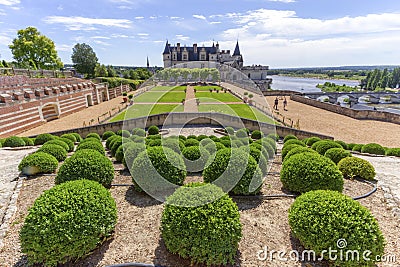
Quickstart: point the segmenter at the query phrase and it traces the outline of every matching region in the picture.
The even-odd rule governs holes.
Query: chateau
[[[238,40],[232,55],[231,54],[231,50],[221,50],[218,43],[213,43],[211,47],[205,47],[204,44],[201,48],[196,44],[190,47],[184,46],[182,47],[180,43],[178,43],[174,47],[167,41],[164,49],[163,56],[164,68],[167,68],[177,66],[185,68],[188,67],[208,68],[213,66],[217,63],[234,68],[240,71],[259,86],[261,90],[269,90],[272,79],[267,78],[267,72],[269,68],[268,66],[255,65],[249,66],[243,66],[243,57],[240,51]],[[221,71],[221,80],[230,79],[237,80],[236,74],[229,78],[229,74]]]

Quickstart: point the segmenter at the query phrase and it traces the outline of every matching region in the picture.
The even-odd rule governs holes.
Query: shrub
[[[213,140],[209,138],[204,138],[206,139],[202,139],[200,142],[199,146],[205,147],[207,145],[211,143],[215,143],[214,142]]]
[[[53,156],[60,162],[60,161],[64,161],[67,157],[67,150],[60,146],[55,144],[44,144],[44,145],[36,151],[41,152],[43,152],[49,154]]]
[[[328,149],[325,154],[325,157],[330,158],[336,165],[342,159],[347,157],[351,157],[352,155],[350,152],[342,148],[330,148],[332,149]]]
[[[161,223],[161,233],[167,249],[173,254],[177,254],[183,258],[187,258],[191,259],[192,264],[199,263],[204,263],[209,266],[214,265],[222,265],[233,264],[238,247],[242,234],[242,226],[240,220],[240,216],[237,205],[218,186],[211,184],[197,184],[189,184],[176,190],[167,200],[162,216]]]
[[[354,157],[343,158],[338,164],[338,168],[342,173],[345,178],[353,179],[355,178],[359,178],[367,180],[373,180],[376,174],[374,168],[370,162],[366,160],[360,158]]]
[[[107,131],[105,132],[104,132],[102,136],[102,140],[106,140],[110,137],[115,135],[116,134],[112,131]]]
[[[187,174],[184,162],[181,156],[169,148],[157,147],[150,147],[145,151],[141,152],[133,162],[132,167],[130,170],[132,176],[132,180],[135,186],[136,190],[141,191],[145,190],[148,192],[154,190],[159,190],[158,185],[160,183],[159,179],[162,177],[168,181],[176,185],[182,185]]]
[[[284,187],[289,190],[295,192],[302,193],[314,190],[330,190],[342,192],[343,188],[343,176],[336,165],[332,161],[325,157],[317,154],[309,153],[305,153],[301,154],[297,154],[292,156],[283,162],[282,166],[280,179]]]
[[[131,136],[130,132],[127,130],[119,130],[115,133],[118,135],[123,137],[128,138]]]
[[[162,144],[162,139],[154,139],[156,140],[151,140],[148,144],[148,146],[161,146]]]
[[[219,142],[223,145],[225,146],[223,147],[230,148],[231,148],[231,141],[226,139],[222,140]]]
[[[74,147],[75,148],[74,142],[67,138],[59,138],[59,140],[60,140],[67,144],[68,146],[68,152],[70,152],[74,151]]]
[[[297,145],[305,147],[307,145],[305,144],[301,140],[295,139],[290,139],[284,143],[284,147],[285,146],[293,144],[297,144]]]
[[[59,137],[61,138],[66,138],[70,140],[74,143],[77,142],[77,139],[74,134],[64,134]]]
[[[366,153],[378,155],[385,155],[385,149],[380,145],[375,143],[371,143],[363,146],[361,150],[362,153]]]
[[[12,136],[7,138],[6,138],[4,143],[3,146],[6,147],[21,147],[25,146],[25,142],[24,141],[21,137],[16,136]]]
[[[199,135],[199,137],[198,135],[196,139],[199,141],[203,140],[204,139],[208,138],[208,136],[206,135]]]
[[[99,140],[100,142],[101,140],[101,138],[99,134],[97,133],[89,133],[88,136],[87,134],[85,139],[90,138],[95,138]]]
[[[348,146],[348,150],[352,150],[353,148],[356,144],[354,143],[350,143],[346,145]]]
[[[41,145],[48,141],[55,139],[56,139],[56,137],[50,134],[46,133],[42,134],[39,134],[35,139],[35,140],[34,144],[37,145]]]
[[[148,129],[148,134],[151,135],[158,135],[159,133],[159,129],[158,127],[153,125],[154,126],[150,126]]]
[[[72,133],[72,135],[74,135],[77,141],[77,142],[81,142],[82,140],[82,136],[81,138],[80,134],[76,133]]]
[[[77,151],[85,149],[90,149],[95,150],[97,151],[103,155],[105,154],[105,150],[102,144],[98,142],[94,141],[90,141],[88,142],[80,143],[77,147],[76,151]]]
[[[291,150],[298,147],[303,147],[303,146],[296,144],[293,144],[289,145],[284,145],[284,147],[282,149],[281,158],[282,156],[282,160],[283,162],[286,156],[290,151]]]
[[[111,196],[110,192],[96,182],[86,180],[69,182],[55,187],[46,191],[37,199],[29,210],[23,226],[20,233],[21,249],[27,256],[30,265],[37,264],[48,266],[54,266],[78,259],[84,257],[105,241],[112,233],[117,221],[117,211],[115,201]]]
[[[245,130],[247,129],[242,128],[244,129],[238,129],[240,130],[236,131],[235,136],[239,138],[244,138],[249,137],[249,135],[247,131]]]
[[[320,141],[314,144],[314,145],[317,144],[315,148],[316,151],[321,155],[325,155],[326,151],[330,149],[331,148],[342,148],[342,146],[334,141],[330,140],[323,140],[325,141]]]
[[[386,150],[386,155],[389,156],[393,156],[400,157],[400,148],[388,148],[390,149]]]
[[[283,141],[284,141],[285,144],[288,140],[295,139],[299,139],[294,135],[288,134],[290,135],[287,135],[285,136]]]
[[[189,138],[184,142],[186,143],[184,143],[186,147],[195,146],[199,146],[200,142],[196,139]]]
[[[124,145],[126,146],[126,145],[130,143],[127,143],[122,145],[116,150],[115,156],[116,162],[122,163],[124,158]]]
[[[197,136],[195,135],[191,135],[187,136],[187,139],[197,139]]]
[[[61,166],[55,179],[55,184],[60,184],[68,181],[85,179],[92,180],[100,183],[107,188],[111,186],[111,183],[114,177],[114,168],[112,162],[108,158],[101,154],[96,150],[88,149],[84,149],[79,151],[78,151],[64,162]]]
[[[1,140],[0,142],[0,148],[2,148],[2,145],[3,147]]]
[[[129,146],[127,146],[125,151],[124,152],[124,158],[122,162],[124,165],[126,167],[131,170],[133,162],[140,153],[146,150],[146,146],[144,144],[140,143],[129,143]]]
[[[136,143],[145,143],[145,139],[146,141],[145,137],[134,135],[132,135],[129,139]]]
[[[234,135],[235,134],[235,130],[231,127],[230,128],[229,126],[225,128],[225,132],[229,134],[230,135]]]
[[[231,188],[230,192],[237,195],[251,195],[258,194],[261,189],[262,183],[262,173],[255,159],[247,152],[242,149],[224,149],[217,151],[214,161],[205,168],[203,172],[203,177],[204,181],[210,183],[214,181],[226,191],[227,191]]]
[[[216,153],[219,150],[227,148],[221,143],[219,142],[212,142],[214,143],[210,143],[205,146],[204,145],[204,149],[206,149],[211,155]]]
[[[122,137],[117,135],[114,135],[107,139],[106,143],[106,147],[107,149],[111,149],[111,147],[112,143],[116,140],[122,139]]]
[[[233,140],[231,143],[231,147],[234,148],[239,148],[243,146],[244,146],[244,145],[241,140],[237,139],[239,140]]]
[[[209,137],[212,141],[217,142],[221,141],[220,140],[219,138],[213,135],[210,135]]]
[[[178,138],[173,138],[169,137],[169,138],[162,139],[162,146],[165,147],[172,149],[175,152],[179,154],[180,154],[183,149],[185,148],[185,144]]]
[[[184,158],[184,162],[186,167],[187,172],[197,172],[202,171],[205,167],[207,162],[210,157],[210,154],[206,149],[202,148],[201,150],[199,146],[193,146],[189,147],[185,147],[182,151],[182,154]]]
[[[343,149],[347,150],[348,148],[347,142],[346,144],[344,141],[339,140],[335,140],[335,142],[341,145]]]
[[[62,147],[68,152],[69,150],[69,146],[63,141],[59,139],[55,139],[53,140],[48,141],[43,145],[53,144],[58,145]]]
[[[111,154],[111,156],[113,156],[114,157],[118,148],[124,143],[124,139],[122,138],[120,139],[118,139],[113,142],[112,142],[110,150]]]
[[[271,133],[266,136],[266,137],[271,139],[275,141],[279,140],[279,135],[275,133]]]
[[[352,149],[352,151],[361,152],[362,148],[364,145],[362,144],[355,144]]]
[[[159,134],[155,135],[151,135],[147,137],[146,136],[146,140],[150,140],[161,139],[161,135]]]
[[[264,177],[267,174],[268,170],[268,163],[267,159],[262,152],[258,149],[254,147],[250,146],[249,148],[245,147],[242,147],[242,149],[250,154],[256,161]]]
[[[132,131],[132,135],[136,135],[141,137],[145,137],[146,135],[146,133],[144,129],[138,128],[134,128]]]
[[[310,147],[315,143],[319,141],[320,141],[322,140],[318,137],[311,137],[307,139],[306,145]]]
[[[256,130],[252,132],[251,137],[253,139],[261,139],[263,137],[263,133],[261,131],[257,130]]]
[[[182,135],[179,135],[178,138],[183,141],[186,141],[187,140],[186,136]]]
[[[47,153],[41,152],[35,152],[37,153],[30,154],[23,158],[18,167],[19,171],[22,171],[23,174],[28,175],[34,175],[42,173],[54,173],[58,167],[58,163],[57,159],[53,156]]]
[[[90,137],[83,139],[80,143],[80,145],[87,142],[98,142],[96,143],[102,144],[100,140],[94,137]]]
[[[310,148],[306,147],[299,146],[292,149],[288,152],[284,158],[284,161],[288,160],[291,156],[302,153],[310,153],[319,154],[316,151]]]
[[[253,143],[254,142],[253,139],[249,138],[238,138],[240,139],[237,139],[241,141],[243,145],[248,145]]]
[[[0,139],[0,142],[1,146],[4,146],[5,139]]]
[[[34,140],[28,137],[21,137],[23,140],[25,144],[25,146],[33,146],[34,144]]]
[[[345,251],[356,251],[360,252],[360,261],[341,261],[339,256],[334,262],[334,266],[352,267],[353,266],[375,266],[375,259],[384,253],[384,237],[380,231],[378,223],[369,210],[356,201],[338,192],[318,190],[306,193],[297,198],[289,210],[289,224],[295,237],[299,239],[301,243],[306,249],[314,251],[316,255],[323,255],[322,250],[337,249],[344,249],[338,246],[338,241],[344,238],[346,243]],[[369,257],[372,261],[366,261],[361,256],[361,252],[370,251]],[[325,258],[328,259],[328,253],[324,253]]]

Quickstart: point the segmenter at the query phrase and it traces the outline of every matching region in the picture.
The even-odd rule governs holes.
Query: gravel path
[[[195,92],[194,91],[194,87],[190,86],[187,86],[186,96],[184,108],[184,112],[198,112],[198,108],[196,100]]]

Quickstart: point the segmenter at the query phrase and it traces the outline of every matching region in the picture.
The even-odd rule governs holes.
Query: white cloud
[[[220,24],[223,22],[219,21],[213,21],[209,23],[213,25],[214,24]]]
[[[75,46],[73,45],[62,44],[60,45],[56,44],[56,50],[58,51],[67,52],[71,52],[73,47]]]
[[[205,20],[206,20],[206,17],[202,15],[200,15],[194,14],[193,17],[198,19]]]
[[[1,35],[0,33],[0,44],[2,45],[9,46],[7,45],[11,44],[12,40],[9,36],[5,35]]]
[[[175,20],[184,19],[181,17],[175,16],[171,16],[170,18],[171,20]]]
[[[120,34],[112,34],[111,37],[114,38],[129,38],[129,36],[128,35]]]
[[[94,40],[93,42],[100,45],[105,46],[109,46],[112,45],[108,43],[103,41],[98,40]]]
[[[182,41],[186,41],[190,40],[190,37],[179,34],[177,36],[176,34],[176,39]]]
[[[96,39],[106,39],[107,40],[112,38],[105,36],[93,36],[89,38]]]
[[[134,18],[137,20],[141,20],[145,18],[142,16],[138,16]]]
[[[118,8],[124,10],[128,10],[133,9],[131,6],[121,5],[122,6],[118,6]]]
[[[49,16],[43,19],[44,22],[50,24],[63,24],[70,30],[93,30],[97,29],[93,26],[117,27],[118,28],[131,28],[132,21],[125,19],[99,19],[71,16],[73,17],[57,16]]]
[[[0,16],[4,16],[8,14],[4,11],[5,10],[0,9]]]
[[[149,34],[147,33],[139,33],[136,35],[141,36],[149,36]]]
[[[20,4],[21,1],[19,0],[0,0],[0,5],[11,6],[17,5]]]
[[[58,5],[57,10],[62,11],[64,10],[64,7],[62,5]]]

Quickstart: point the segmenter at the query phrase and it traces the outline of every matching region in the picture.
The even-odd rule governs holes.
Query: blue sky
[[[243,0],[239,1],[225,0],[184,1],[134,0],[70,0],[66,1],[52,0],[0,0],[0,51],[1,59],[11,60],[12,56],[8,46],[16,36],[19,29],[33,26],[55,42],[58,53],[64,63],[71,63],[72,47],[77,43],[87,43],[94,49],[101,63],[115,65],[144,66],[148,55],[151,66],[162,66],[162,52],[167,39],[173,44],[179,42],[183,45],[191,46],[194,42],[200,45],[211,45],[213,40],[218,41],[221,49],[233,50],[237,39],[246,65],[259,64],[268,65],[272,68],[355,65],[400,64],[400,0]]]

